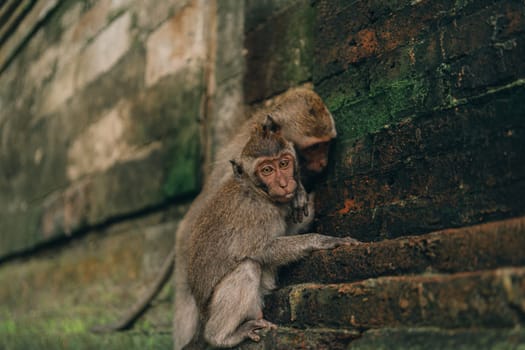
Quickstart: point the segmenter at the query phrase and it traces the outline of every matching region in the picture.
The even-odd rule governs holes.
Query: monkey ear
[[[240,178],[243,174],[244,171],[242,165],[238,162],[236,160],[232,159],[230,162],[232,166],[233,173],[235,178]]]
[[[280,131],[281,127],[273,118],[272,116],[268,114],[266,118],[266,119],[262,125],[263,129],[263,135],[268,136],[270,132],[272,133],[276,133]]]

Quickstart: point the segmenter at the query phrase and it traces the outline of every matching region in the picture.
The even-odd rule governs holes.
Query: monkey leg
[[[273,326],[270,322],[262,319],[262,300],[260,292],[260,286],[262,270],[259,264],[252,260],[247,259],[240,263],[238,267],[225,277],[216,287],[211,299],[209,306],[209,316],[204,329],[204,338],[212,345],[218,347],[233,347],[248,338],[257,341],[261,338],[255,332],[256,330]]]

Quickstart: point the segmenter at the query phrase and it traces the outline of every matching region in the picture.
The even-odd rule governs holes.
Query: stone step
[[[462,228],[445,230],[422,235],[362,244],[315,252],[306,258],[281,270],[280,277],[280,285],[288,285],[308,282],[323,283],[342,283],[389,275],[413,274],[426,272],[441,273],[449,273],[493,269],[499,267],[525,265],[525,217],[511,219]]]
[[[361,336],[360,332],[347,330],[323,328],[317,328],[301,329],[286,327],[279,327],[275,330],[261,332],[262,338],[258,344],[250,341],[246,341],[236,348],[240,350],[272,350],[305,349],[318,350],[329,349],[333,350],[346,349],[351,342]]]
[[[496,328],[507,328],[525,324],[525,266],[472,272],[462,272],[449,275],[445,274],[435,274],[408,276],[382,277],[351,283],[327,284],[301,284],[282,288],[267,297],[265,316],[274,323],[300,328],[315,327],[323,327],[360,330],[387,327],[437,327],[453,329],[479,327]]]
[[[521,349],[525,343],[525,330],[521,328],[515,329],[481,329],[447,330],[435,328],[405,328],[372,330],[361,333],[339,330],[313,328],[305,330],[281,327],[276,330],[268,332],[260,343],[245,342],[237,349],[244,350],[334,350],[344,349],[367,350],[394,350],[398,349],[409,350],[456,349],[466,350],[493,349]]]

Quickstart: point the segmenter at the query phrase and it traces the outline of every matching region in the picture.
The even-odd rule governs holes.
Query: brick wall
[[[335,164],[338,179],[329,180],[323,188],[319,223],[324,230],[350,232],[364,240],[374,240],[472,224],[525,214],[525,205],[522,196],[525,171],[522,160],[524,142],[520,131],[523,112],[523,95],[524,13],[523,3],[514,1],[460,2],[438,1],[357,3],[353,6],[344,6],[332,1],[320,1],[317,6],[319,12],[314,77],[314,82],[336,118],[339,132],[339,144]]]
[[[242,346],[251,349],[517,348],[524,345],[523,319],[525,294],[524,213],[524,84],[525,6],[521,0],[479,1],[195,0],[148,1],[106,0],[56,2],[39,0],[37,6],[50,5],[33,31],[14,31],[28,37],[15,52],[6,40],[0,48],[0,271],[0,344],[11,349],[45,348],[170,348],[171,289],[168,285],[131,332],[97,337],[87,331],[92,324],[113,320],[145,290],[171,247],[178,222],[202,182],[217,149],[223,145],[252,108],[267,104],[290,87],[307,84],[322,96],[335,118],[339,136],[332,150],[329,172],[318,184],[316,230],[332,235],[356,237],[367,244],[318,253],[281,271],[281,289],[267,298],[266,316],[282,327],[267,334],[262,343]]]

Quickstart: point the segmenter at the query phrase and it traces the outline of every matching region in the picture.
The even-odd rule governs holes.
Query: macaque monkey
[[[201,192],[195,199],[177,229],[175,246],[166,259],[158,276],[153,284],[126,315],[116,324],[94,328],[98,332],[128,329],[147,307],[150,302],[160,290],[173,271],[173,263],[175,259],[174,332],[174,349],[179,350],[191,340],[196,330],[198,312],[196,302],[189,288],[186,273],[187,259],[186,255],[190,232],[197,216],[201,215],[203,206],[222,184],[233,177],[229,160],[239,158],[242,150],[248,141],[254,122],[262,123],[269,113],[281,128],[280,132],[285,139],[293,143],[297,153],[300,166],[302,182],[309,189],[316,176],[323,171],[327,164],[328,158],[329,144],[337,135],[333,118],[322,100],[313,90],[298,88],[285,93],[280,101],[275,106],[257,112],[241,126],[230,142],[218,151],[214,165]],[[286,233],[291,234],[304,231],[314,216],[310,200],[308,207],[300,208],[305,202],[296,196],[296,213],[299,220],[301,211],[309,211],[308,218],[298,225],[288,220]]]
[[[282,137],[279,127],[269,115],[264,123],[255,125],[250,138],[243,150],[239,159],[231,160],[233,176],[222,182],[205,204],[191,227],[187,254],[188,260],[187,273],[190,290],[195,299],[199,312],[200,331],[205,341],[215,347],[232,347],[247,339],[259,341],[260,337],[256,330],[276,327],[262,317],[263,296],[275,287],[274,274],[278,267],[297,260],[313,250],[331,248],[352,242],[348,239],[312,234],[286,236],[288,223],[287,218],[291,215],[293,198],[302,190],[296,153],[291,143]]]

